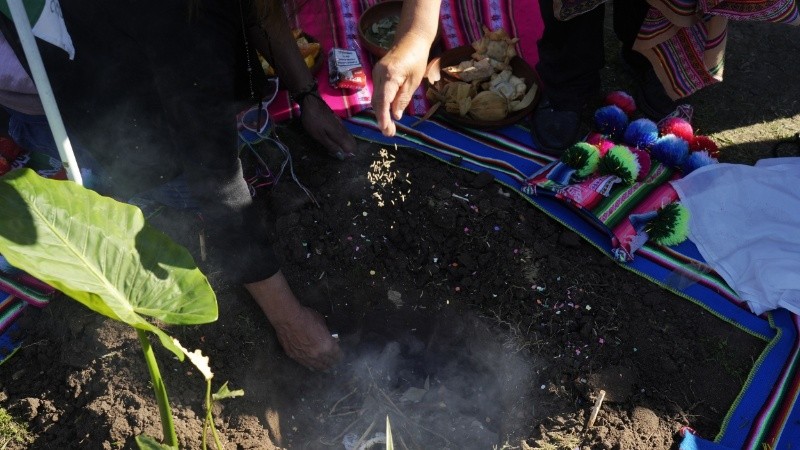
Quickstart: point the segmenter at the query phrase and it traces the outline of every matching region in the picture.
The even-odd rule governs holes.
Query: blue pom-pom
[[[624,111],[619,107],[615,105],[609,105],[599,108],[595,113],[594,118],[597,131],[602,134],[607,136],[618,137],[622,135],[628,123],[628,118]]]
[[[657,139],[650,149],[651,156],[667,166],[672,167],[680,166],[683,161],[687,158],[689,151],[688,143],[684,140],[672,134],[668,134]]]
[[[644,119],[638,119],[630,123],[624,133],[624,142],[631,146],[643,149],[649,148],[658,138],[659,134],[657,124],[651,120],[642,118]]]
[[[697,151],[689,154],[681,164],[681,168],[685,175],[701,167],[718,163],[718,160],[710,156],[707,151]]]

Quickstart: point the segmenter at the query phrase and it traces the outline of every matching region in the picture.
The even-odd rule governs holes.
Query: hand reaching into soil
[[[244,285],[261,308],[275,329],[279,340],[287,355],[299,363],[313,370],[325,370],[337,363],[341,357],[341,351],[336,340],[332,337],[321,315],[317,312],[300,304],[292,292],[282,272],[278,272],[271,277],[261,281]]]
[[[301,108],[301,122],[305,130],[317,141],[324,146],[328,154],[340,160],[354,156],[357,146],[355,139],[345,128],[341,121],[333,112],[324,100],[315,94],[303,97]]]
[[[279,340],[287,355],[304,366],[316,370],[325,370],[336,364],[341,358],[341,351],[336,341],[331,335],[321,315],[318,312],[302,305],[293,319],[285,322],[273,322]]]

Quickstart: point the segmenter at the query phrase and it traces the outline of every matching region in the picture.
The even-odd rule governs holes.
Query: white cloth
[[[756,315],[782,306],[796,314],[800,314],[800,158],[776,158],[759,161],[755,166],[732,164],[716,164],[703,167],[672,183],[683,203],[690,211],[689,238],[695,243],[704,259],[738,294]]]
[[[0,105],[27,114],[33,115],[44,114],[44,110],[40,100],[34,83],[18,59],[16,55],[4,36],[0,31]]]

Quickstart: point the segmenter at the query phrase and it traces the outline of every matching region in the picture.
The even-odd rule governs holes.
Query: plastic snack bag
[[[339,48],[332,48],[329,52],[328,56],[329,74],[329,81],[332,87],[340,89],[347,89],[360,90],[366,86],[366,75],[359,59],[357,52],[351,50]]]

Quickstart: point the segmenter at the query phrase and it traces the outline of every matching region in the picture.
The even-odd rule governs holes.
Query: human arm
[[[278,272],[273,276],[258,282],[245,284],[246,288],[256,301],[275,329],[279,340],[286,353],[293,359],[307,367],[318,370],[324,370],[334,365],[341,357],[341,351],[336,340],[332,336],[327,328],[321,315],[317,312],[300,304],[292,292],[282,272]]]
[[[392,119],[400,120],[403,111],[408,105],[414,92],[421,82],[426,67],[429,50],[435,38],[438,25],[441,0],[405,0],[403,6],[394,44],[384,57],[376,64],[372,71],[373,83],[373,94],[372,105],[376,115],[379,128],[385,136],[394,136],[396,129]]]
[[[257,50],[270,61],[283,85],[298,103],[301,110],[301,122],[305,130],[328,150],[329,154],[340,159],[353,155],[357,147],[355,140],[347,131],[339,119],[319,95],[316,86],[314,77],[308,68],[297,46],[281,2],[274,0],[270,0],[270,12],[255,29],[251,27],[248,34]]]
[[[222,27],[218,21],[228,6],[219,2],[220,11],[205,11],[186,24],[181,8],[173,12],[173,19],[163,24],[156,22],[140,38],[145,42],[149,68],[153,73],[159,98],[174,145],[164,157],[179,160],[193,196],[200,205],[210,247],[231,281],[244,284],[275,328],[282,346],[293,359],[311,368],[323,368],[325,362],[319,359],[320,355],[338,351],[320,316],[300,305],[280,272],[277,258],[272,251],[264,221],[264,213],[253,201],[243,177],[235,139],[234,108],[234,63],[230,37],[242,32],[238,27],[231,30]],[[227,23],[238,23],[235,16]],[[328,357],[327,362],[335,361],[335,357]],[[161,9],[159,17],[164,17],[165,11]],[[325,352],[316,351],[321,346]]]

